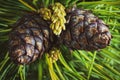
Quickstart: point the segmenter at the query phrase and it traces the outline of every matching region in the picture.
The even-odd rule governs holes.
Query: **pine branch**
[[[50,76],[54,79],[59,79],[58,75],[59,77],[60,75],[60,79],[65,80],[71,80],[69,79],[75,80],[79,80],[77,79],[84,80],[88,80],[86,79],[93,80],[102,80],[100,79],[109,80],[115,80],[120,79],[120,71],[119,67],[120,63],[120,47],[120,35],[120,13],[120,2],[119,0],[111,1],[106,0],[102,1],[94,1],[88,2],[84,0],[80,2],[79,0],[31,0],[33,1],[27,0],[21,0],[17,1],[9,0],[1,0],[0,5],[0,54],[0,80],[8,80],[8,79],[12,80],[16,80],[21,79],[25,80],[25,78],[30,80],[35,79],[43,79],[41,80],[51,79]],[[47,7],[52,4],[59,1],[66,7],[68,8],[77,3],[77,7],[82,8],[84,8],[88,10],[92,10],[94,14],[95,14],[99,16],[99,18],[103,19],[109,26],[110,24],[110,29],[113,36],[112,42],[111,42],[110,46],[100,51],[97,51],[96,55],[92,52],[85,51],[81,50],[79,51],[75,51],[71,54],[69,50],[63,46],[61,47],[63,51],[58,61],[54,63],[51,68],[51,65],[52,64],[47,65],[45,60],[45,56],[40,60],[33,63],[25,67],[25,71],[17,65],[13,64],[9,58],[8,55],[8,39],[9,33],[13,27],[12,25],[23,15],[26,13],[24,12],[36,11],[40,9],[42,7]],[[51,69],[50,74],[48,73],[50,69]],[[24,71],[19,73],[18,71]],[[47,62],[50,63],[50,61]],[[54,74],[54,75],[51,74],[55,73]],[[33,78],[30,77],[32,76]]]

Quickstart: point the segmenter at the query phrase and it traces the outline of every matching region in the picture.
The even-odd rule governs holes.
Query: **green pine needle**
[[[29,5],[29,4],[22,0],[18,0],[27,7],[36,12],[36,9]]]

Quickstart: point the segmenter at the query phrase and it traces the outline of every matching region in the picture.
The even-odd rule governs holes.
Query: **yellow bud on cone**
[[[53,63],[57,61],[59,58],[60,53],[61,54],[60,50],[54,47],[53,47],[48,54],[49,54],[49,56],[52,60]]]
[[[61,35],[59,34],[63,31],[61,30],[65,30],[65,25],[66,21],[65,16],[66,16],[65,7],[60,3],[54,3],[56,4],[52,5],[50,9],[46,8],[41,8],[39,11],[43,17],[43,19],[48,20],[52,21],[51,22],[50,27],[55,35]]]

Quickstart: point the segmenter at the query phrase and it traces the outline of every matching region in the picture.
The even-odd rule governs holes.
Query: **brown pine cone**
[[[37,58],[42,56],[42,54],[50,48],[50,44],[52,40],[51,40],[50,36],[52,35],[50,30],[49,28],[49,24],[44,20],[39,16],[41,15],[33,14],[27,14],[25,15],[19,20],[17,22],[14,26],[13,30],[10,32],[9,39],[10,43],[9,41],[9,53],[10,57],[15,63],[20,64],[28,64],[36,60]]]
[[[62,43],[68,47],[72,49],[85,50],[91,51],[98,50],[104,48],[109,45],[111,39],[111,35],[107,25],[100,19],[94,15],[89,11],[81,9],[75,9],[75,8],[71,10],[73,11],[68,12],[66,17],[67,21],[66,27],[68,28],[64,31],[62,33],[60,36],[60,39],[61,43]]]

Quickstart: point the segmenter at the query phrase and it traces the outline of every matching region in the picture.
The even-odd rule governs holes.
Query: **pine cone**
[[[27,14],[21,18],[14,26],[15,26],[11,32],[9,38],[10,38],[9,47],[10,48],[9,51],[10,57],[15,63],[20,64],[28,64],[34,61],[39,57],[41,57],[43,53],[49,49],[51,40],[50,36],[51,34],[48,23],[42,19],[39,15],[35,14]]]
[[[74,7],[71,12],[67,13],[66,20],[67,18],[67,22],[66,26],[67,28],[65,32],[64,30],[60,36],[61,43],[62,43],[68,47],[72,49],[86,50],[90,51],[97,50],[104,48],[109,45],[111,39],[111,35],[107,25],[100,19],[94,15],[89,11],[80,9],[75,9]]]

